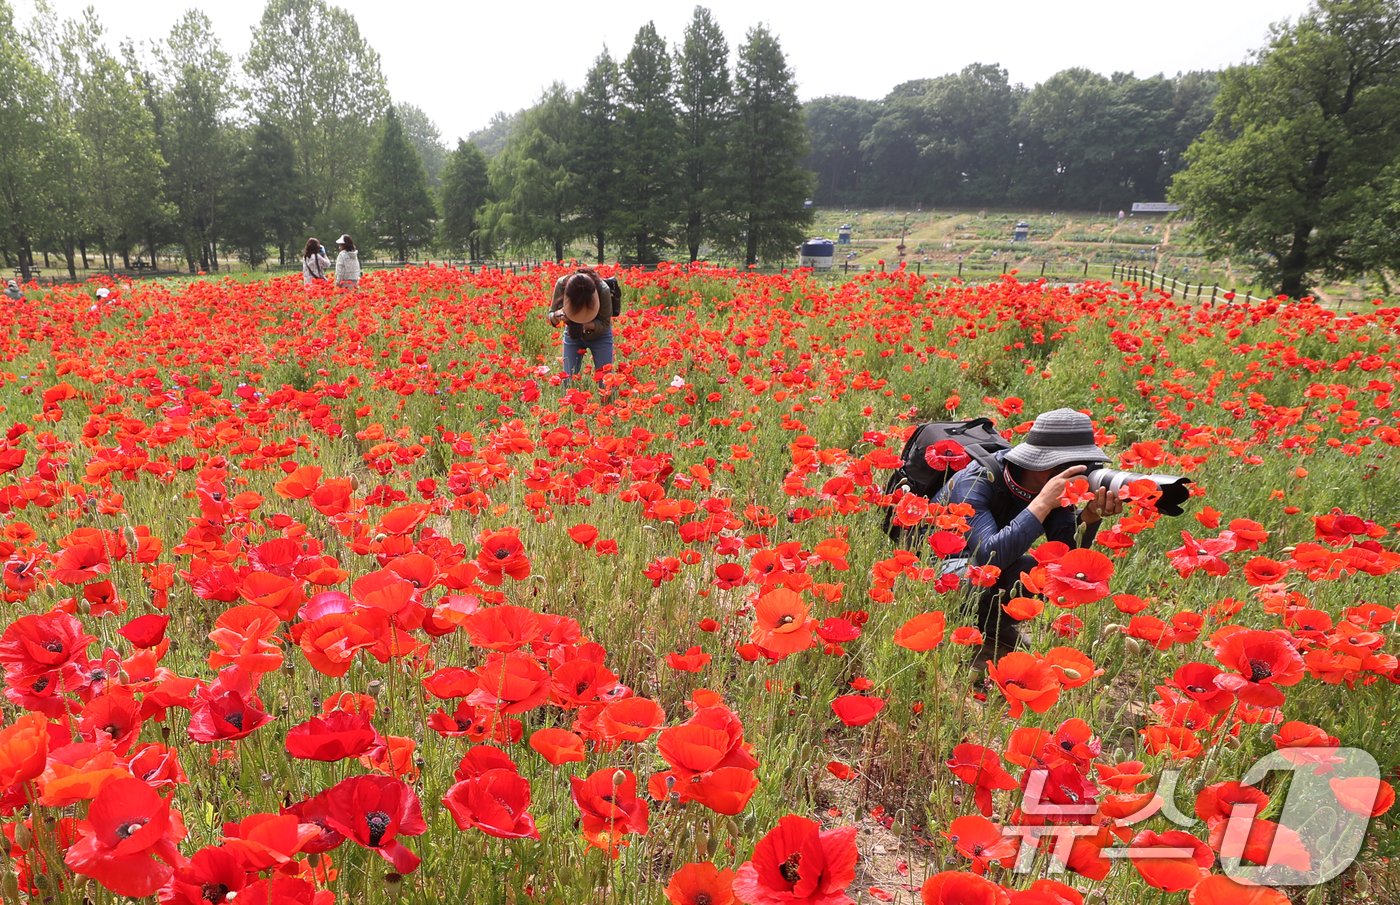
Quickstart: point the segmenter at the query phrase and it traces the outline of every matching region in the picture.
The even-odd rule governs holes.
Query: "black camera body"
[[[1144,479],[1152,481],[1162,493],[1156,505],[1157,511],[1165,515],[1176,516],[1183,514],[1185,504],[1189,498],[1191,479],[1181,476],[1158,474],[1143,474],[1113,469],[1097,463],[1085,463],[1087,470],[1084,476],[1091,490],[1095,491],[1105,487],[1111,497],[1118,497],[1121,490],[1129,484]]]

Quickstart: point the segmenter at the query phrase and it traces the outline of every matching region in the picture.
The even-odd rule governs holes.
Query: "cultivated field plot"
[[[92,285],[59,289],[0,311],[0,558],[5,598],[0,773],[5,902],[104,903],[151,896],[162,902],[785,903],[1247,903],[1396,902],[1397,635],[1400,493],[1400,309],[1377,303],[1343,316],[1312,304],[1197,305],[1096,283],[1065,290],[1013,281],[938,288],[910,271],[864,272],[848,282],[707,268],[624,271],[616,371],[569,386],[559,377],[559,338],[542,316],[557,268],[517,274],[427,268],[371,273],[355,293],[303,288],[299,278],[123,287],[99,301]],[[1118,468],[1193,479],[1186,515],[1160,516],[1142,485],[1087,553],[1041,544],[1027,594],[1010,602],[1031,643],[977,672],[968,585],[943,578],[938,559],[961,549],[967,513],[881,492],[917,422],[987,415],[1013,435],[1061,405],[1087,410]],[[896,550],[880,528],[884,505],[932,529],[929,545]],[[1285,892],[1239,887],[1226,875],[1290,883]]]

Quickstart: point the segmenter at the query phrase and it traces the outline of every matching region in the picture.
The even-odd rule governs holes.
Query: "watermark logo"
[[[1143,804],[1136,812],[1113,819],[1111,828],[1118,832],[1159,815],[1197,836],[1203,824],[1210,847],[1218,853],[1221,871],[1241,885],[1314,887],[1338,876],[1352,864],[1364,843],[1371,812],[1381,791],[1380,770],[1373,756],[1359,748],[1287,748],[1271,753],[1253,764],[1238,783],[1251,789],[1271,788],[1265,818],[1259,800],[1245,796],[1229,805],[1227,812],[1207,821],[1181,811],[1176,802],[1180,771],[1163,770],[1155,794],[1143,794]],[[1034,825],[1003,826],[1003,834],[1031,842],[1021,846],[1013,870],[1031,872],[1042,840],[1047,840],[1054,862],[1050,872],[1060,872],[1069,861],[1076,839],[1100,837],[1106,827],[1095,820],[1100,805],[1054,770],[1041,768],[1026,773],[1021,811]],[[1190,859],[1194,853],[1190,847],[1165,845],[1137,846],[1127,845],[1105,848],[1098,854],[1108,859]]]

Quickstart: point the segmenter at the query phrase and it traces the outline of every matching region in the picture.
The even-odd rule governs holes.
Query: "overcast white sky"
[[[997,63],[1008,70],[1011,81],[1032,86],[1065,67],[1081,66],[1107,74],[1127,70],[1142,76],[1221,67],[1240,62],[1265,43],[1269,23],[1296,18],[1310,6],[1308,0],[980,0],[913,0],[909,2],[714,0],[707,3],[734,48],[752,25],[763,21],[776,34],[795,72],[802,100],[836,93],[878,99],[900,82],[954,72],[971,63]],[[479,0],[463,2],[421,2],[417,0],[331,0],[354,15],[364,36],[378,53],[393,98],[421,106],[437,124],[447,145],[486,125],[496,111],[512,112],[532,104],[552,80],[577,89],[603,43],[619,60],[628,53],[638,28],[650,20],[675,48],[696,4],[669,0],[576,0]],[[261,0],[170,2],[146,0],[102,0],[95,5],[111,39],[162,39],[181,11],[195,5],[211,17],[225,50],[241,60],[263,7]],[[76,17],[91,0],[49,0],[62,17]],[[33,0],[11,0],[22,23],[29,18]]]

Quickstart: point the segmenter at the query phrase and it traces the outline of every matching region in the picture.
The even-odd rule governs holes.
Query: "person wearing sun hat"
[[[571,378],[581,373],[584,349],[592,353],[595,372],[611,365],[614,359],[614,347],[611,320],[613,307],[610,289],[593,268],[581,268],[563,276],[556,281],[547,318],[552,327],[564,326],[561,342],[563,370]]]
[[[1092,420],[1085,413],[1062,407],[1037,416],[1021,443],[995,454],[996,469],[989,469],[974,461],[953,477],[936,498],[941,503],[967,503],[972,509],[963,557],[945,561],[944,574],[955,573],[965,576],[969,566],[997,566],[1001,571],[996,585],[982,590],[976,602],[977,624],[985,639],[983,656],[998,656],[1024,643],[1015,620],[1004,612],[1002,603],[1020,593],[1019,575],[1036,565],[1028,550],[1040,539],[1063,542],[1071,548],[1090,546],[1102,518],[1121,512],[1122,502],[1103,489],[1081,509],[1060,504],[1070,480],[1085,473],[1090,465],[1110,461],[1110,457],[1097,445]]]
[[[336,241],[339,251],[335,264],[335,278],[338,287],[352,289],[357,288],[361,277],[361,271],[358,256],[358,250],[352,238],[347,234],[342,234]]]

